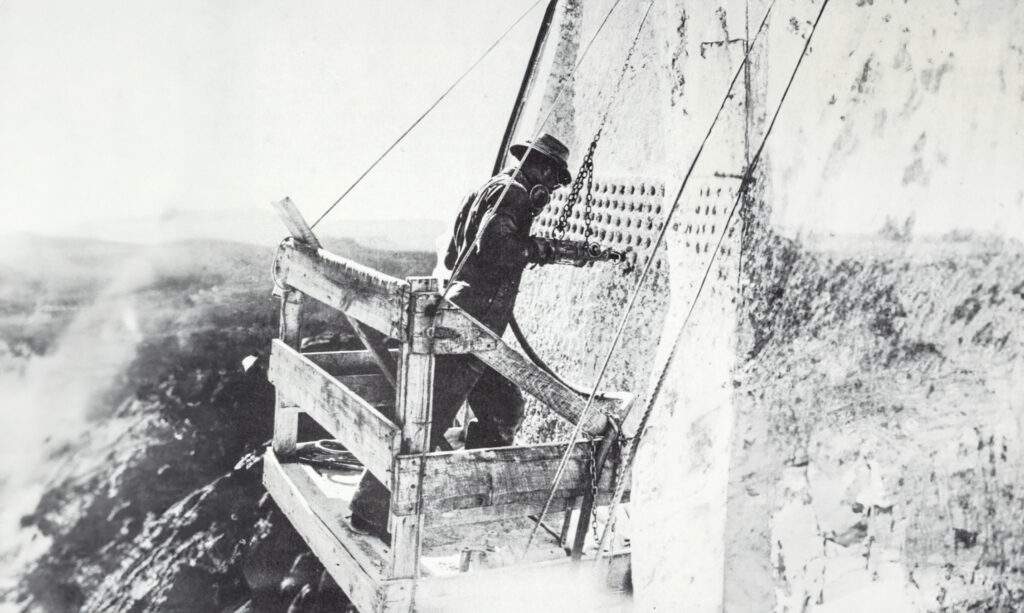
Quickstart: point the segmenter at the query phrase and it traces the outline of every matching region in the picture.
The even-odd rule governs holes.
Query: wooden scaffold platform
[[[476,608],[484,597],[489,605],[513,602],[524,611],[560,600],[590,610],[630,610],[628,546],[621,537],[596,561],[596,543],[590,541],[581,561],[570,560],[565,545],[585,494],[595,492],[596,517],[603,522],[612,493],[613,470],[603,471],[595,488],[591,480],[594,438],[576,444],[547,516],[563,518],[561,527],[543,524],[542,538],[523,556],[527,536],[535,526],[566,445],[557,443],[472,450],[429,451],[433,389],[435,355],[472,354],[561,417],[576,424],[587,400],[529,361],[483,325],[440,295],[437,279],[426,277],[394,278],[324,250],[288,199],[277,205],[293,237],[282,244],[275,267],[281,306],[280,338],[273,341],[268,374],[277,391],[272,448],[264,456],[264,483],[271,496],[350,600],[361,612],[444,611]],[[391,490],[389,543],[351,528],[349,504],[360,473],[323,468],[297,460],[299,413],[312,418]],[[299,352],[302,313],[305,300],[314,299],[338,311],[351,324],[367,348],[363,351]],[[605,431],[609,416],[622,416],[630,400],[629,394],[605,394],[597,398],[584,429],[593,438]],[[387,349],[386,338],[398,340],[399,349]]]

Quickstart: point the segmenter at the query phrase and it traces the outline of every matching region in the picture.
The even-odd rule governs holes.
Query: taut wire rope
[[[654,409],[655,403],[662,390],[670,366],[677,352],[685,329],[705,286],[715,259],[720,250],[724,238],[750,184],[753,173],[760,159],[768,139],[775,125],[787,96],[803,61],[807,54],[813,37],[829,1],[823,0],[821,7],[809,33],[770,122],[755,154],[748,164],[721,234],[713,251],[693,299],[683,320],[678,329],[671,347],[637,428],[637,433],[620,462],[622,469],[616,472],[616,482],[607,520],[597,551],[597,557],[600,558],[616,522],[616,509],[624,494],[626,466],[634,460]]]
[[[619,5],[622,0],[616,0],[609,9],[585,47],[577,62],[562,81],[548,111],[538,129],[537,136],[541,134],[544,126],[551,116],[559,100],[567,85],[588,54],[593,44],[609,20],[612,14]],[[446,298],[466,260],[470,250],[466,250],[463,256],[457,264],[441,296],[441,301]],[[420,456],[420,463],[419,482],[423,481],[426,454],[429,450],[430,432],[426,434],[428,443],[424,444]],[[531,140],[513,172],[513,176],[517,173],[533,149],[533,140]],[[418,522],[416,532],[416,554],[418,557],[422,544],[422,522]],[[511,185],[511,180],[501,192],[496,203],[495,208],[500,205]],[[417,508],[422,508],[423,487],[418,487],[417,492]],[[418,579],[421,570],[418,564],[415,572]]]
[[[585,60],[593,44],[609,20],[612,14],[619,5],[622,0],[616,0],[607,12],[588,42],[578,60],[569,73],[563,78],[549,109],[540,123],[534,138],[527,143],[527,148],[512,170],[513,177],[518,173],[523,163],[533,150],[533,141],[543,133],[544,128],[552,115],[568,83]],[[442,299],[447,298],[449,292],[455,285],[472,249],[465,250],[453,269],[442,295]],[[511,180],[503,188],[493,208],[496,209],[502,202],[512,184]],[[477,235],[481,236],[485,228],[479,228]]]
[[[631,314],[655,259],[654,255],[662,243],[670,225],[671,218],[678,208],[682,194],[713,131],[749,58],[753,45],[751,40],[737,69],[706,133],[686,172],[660,231],[624,311],[584,408],[579,417],[555,473],[544,505],[538,517],[538,523],[542,522],[553,501],[563,474],[584,426],[586,425],[595,398],[620,341]],[[767,9],[754,38],[756,40],[763,30],[774,5],[774,0]],[[537,531],[536,524],[531,531],[524,550],[524,556],[531,546]]]
[[[577,385],[566,380],[551,368],[535,351],[522,330],[514,314],[509,322],[510,330],[525,354],[534,364],[550,375],[557,381],[579,395],[584,396],[588,393]],[[609,100],[599,122],[593,140],[597,141],[605,125],[620,91],[626,74],[630,66],[630,62],[654,3],[649,3],[629,49],[621,71],[612,92]],[[599,90],[598,99],[603,94]],[[571,206],[568,201],[564,206]]]
[[[315,228],[328,214],[332,212],[351,191],[400,143],[482,62],[532,10],[544,0],[537,0],[513,22],[485,50],[450,86],[388,146],[311,225],[311,229]]]

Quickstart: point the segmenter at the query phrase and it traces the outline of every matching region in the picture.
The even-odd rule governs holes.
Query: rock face
[[[6,402],[0,423],[9,440],[0,477],[0,609],[36,611],[236,611],[341,611],[349,604],[263,490],[259,457],[271,436],[274,393],[263,369],[269,344],[277,329],[268,271],[272,250],[230,243],[196,241],[143,248],[93,241],[35,239],[10,251],[36,257],[9,261],[0,288],[0,383]],[[341,241],[331,246],[343,253],[361,252],[363,260],[397,274],[420,274],[431,266],[429,253],[377,251]],[[327,309],[310,308],[305,334],[347,349],[357,342]],[[301,434],[310,439],[323,435],[306,423]],[[249,355],[260,356],[247,372],[239,364]]]
[[[662,610],[849,610],[1016,609],[1024,604],[1024,505],[1020,498],[1024,370],[1019,322],[1024,305],[1024,193],[1015,152],[1024,151],[1024,33],[1024,9],[1011,2],[926,4],[886,0],[829,3],[773,129],[748,194],[737,200],[738,179],[757,152],[821,6],[820,0],[779,0],[759,33],[768,2],[656,0],[645,28],[636,36],[647,3],[618,7],[588,53],[586,47],[614,1],[566,4],[547,58],[551,77],[533,93],[531,131],[548,130],[569,144],[576,167],[610,107],[596,154],[596,240],[655,260],[603,387],[634,390],[646,401],[667,363],[667,382],[657,398],[634,474],[632,516],[636,598],[641,607]],[[592,383],[639,275],[601,268],[572,270],[542,268],[527,275],[517,314],[542,356],[576,381]],[[671,219],[667,212],[737,70],[739,75]],[[637,43],[620,93],[612,89],[635,36]],[[524,434],[538,437],[556,429],[536,415]],[[560,200],[539,219],[538,231],[550,233]],[[652,253],[653,238],[667,222],[665,246]],[[582,237],[583,219],[572,216],[569,236]],[[740,69],[747,46],[751,62]]]

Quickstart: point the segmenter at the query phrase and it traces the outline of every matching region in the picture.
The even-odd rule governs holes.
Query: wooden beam
[[[273,206],[292,237],[308,245],[313,248],[320,248],[321,244],[306,221],[290,198],[287,197],[282,200],[273,203]]]
[[[429,277],[410,278],[409,331],[402,348],[401,374],[396,405],[401,419],[401,451],[410,454],[424,454],[430,449],[435,360],[429,335],[433,320],[432,311],[436,303],[437,280]],[[391,577],[418,579],[420,572],[420,555],[422,540],[422,519],[418,514],[396,515],[393,502],[389,522],[392,539]],[[418,492],[418,480],[408,478],[406,486],[411,488],[410,494],[415,497]],[[391,481],[392,499],[396,495],[395,482]]]
[[[542,508],[566,445],[560,443],[463,451],[431,453],[424,455],[401,455],[395,461],[394,474],[395,484],[392,499],[392,512],[399,515],[416,514],[418,500],[422,499],[421,510],[431,524],[458,524],[539,513]],[[589,442],[582,442],[575,445],[550,511],[555,512],[574,506],[575,500],[589,485]],[[599,503],[610,501],[613,485],[613,467],[618,461],[618,453],[613,449],[599,483]],[[422,486],[418,482],[422,472]]]
[[[281,392],[277,391],[274,411],[272,445],[274,450],[282,457],[288,457],[295,453],[297,444],[298,432],[298,420],[299,412],[297,407],[291,403],[287,399]]]
[[[387,336],[402,339],[405,328],[407,295],[409,290],[408,283],[329,252],[323,249],[314,250],[299,243],[285,243],[282,247],[278,261],[280,271],[279,276],[282,283],[350,316]]]
[[[279,319],[279,338],[290,347],[298,348],[301,340],[304,296],[300,292],[294,291],[285,291],[280,298]]]
[[[376,360],[369,350],[308,352],[302,354],[334,376],[342,375],[369,374],[379,372]],[[387,354],[397,363],[400,353],[400,349],[390,349]]]
[[[342,590],[361,612],[409,611],[412,595],[412,582],[386,581],[383,575],[384,553],[378,550],[375,537],[362,535],[351,530],[343,519],[333,520],[329,511],[323,507],[322,495],[312,486],[304,473],[309,467],[299,464],[281,463],[271,449],[264,454],[263,483],[275,502]]]
[[[452,607],[452,603],[465,604],[467,594],[485,595],[485,604],[475,610],[488,610],[486,603],[515,604],[516,611],[548,611],[552,610],[593,611],[634,611],[635,607],[630,593],[628,574],[630,553],[619,553],[596,562],[590,558],[575,564],[563,559],[487,569],[422,580],[416,585],[415,606],[417,611],[445,611]],[[473,610],[470,606],[456,610]],[[559,603],[558,608],[552,608],[552,603]],[[577,595],[567,600],[567,594]]]
[[[448,301],[444,302],[438,309],[432,332],[435,354],[464,354],[476,351],[486,351],[494,349],[503,341],[487,328],[468,315],[456,305]]]
[[[274,426],[272,444],[277,453],[283,457],[290,455],[295,452],[298,433],[298,413],[295,407],[278,391],[275,396]],[[297,349],[300,343],[303,308],[303,295],[295,291],[283,291],[280,297],[279,322],[279,336],[282,343]]]
[[[400,429],[354,392],[303,355],[278,340],[273,340],[268,377],[285,399],[310,416],[326,429],[362,462],[371,473],[384,483],[389,483],[393,459],[399,449]]]
[[[376,365],[394,390],[397,385],[397,366],[396,362],[389,352],[385,345],[385,337],[378,331],[364,325],[346,313],[345,318],[354,332],[369,352]]]
[[[532,363],[524,356],[509,346],[496,334],[457,306],[449,303],[439,310],[444,326],[444,334],[449,347],[460,345],[501,374],[518,387],[549,407],[557,414],[574,424],[578,421],[587,400]],[[608,422],[607,413],[621,417],[631,397],[627,394],[606,394],[596,398],[583,431],[591,437],[603,434]],[[486,348],[481,339],[490,339]]]

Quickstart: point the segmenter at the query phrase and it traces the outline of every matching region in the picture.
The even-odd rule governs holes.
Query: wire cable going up
[[[355,180],[311,225],[311,229],[316,227],[389,153],[433,111],[508,35],[532,10],[544,0],[537,0],[510,25],[504,31],[440,96],[379,155]]]
[[[579,59],[570,72],[561,82],[555,97],[551,103],[551,107],[538,128],[537,137],[541,134],[545,124],[550,118],[569,81],[585,59],[591,47],[604,28],[613,13],[619,5],[622,0],[615,0],[589,41]],[[441,295],[442,301],[446,298],[448,293],[455,285],[455,281],[466,261],[470,251],[466,250],[460,260],[456,265],[447,285]],[[420,455],[420,472],[419,479],[422,484],[426,455],[429,449],[429,444],[425,444]],[[533,140],[530,141],[526,150],[516,166],[513,174],[517,173],[533,149]],[[422,524],[418,523],[416,533],[416,554],[418,557],[422,541]],[[495,207],[499,206],[506,195],[511,184],[510,181],[500,194]],[[417,491],[417,506],[422,506],[423,487],[419,487]],[[417,579],[421,568],[417,566]],[[329,208],[320,219],[330,212]],[[380,157],[387,154],[394,145]],[[369,168],[363,175],[369,172]],[[337,205],[337,201],[331,208]],[[344,193],[338,202],[343,198]],[[346,192],[351,191],[351,187]]]
[[[527,144],[527,148],[513,169],[512,176],[517,174],[533,149],[533,141],[542,134],[547,123],[553,114],[561,97],[565,90],[568,83],[585,60],[593,44],[603,30],[613,13],[619,5],[622,0],[616,0],[607,12],[588,42],[578,60],[569,73],[563,78],[554,98],[550,104],[550,108],[539,125],[535,136]],[[456,263],[450,276],[447,284],[442,294],[442,298],[446,298],[458,279],[472,249],[470,248],[465,250],[460,258]],[[495,209],[500,206],[513,182],[508,182],[501,191],[497,200],[493,207]],[[484,228],[477,231],[477,236],[482,236]]]
[[[614,527],[616,518],[615,510],[624,495],[625,485],[626,464],[634,460],[641,441],[646,430],[656,402],[666,380],[669,368],[678,350],[685,329],[688,324],[703,290],[724,239],[747,190],[770,135],[775,125],[791,87],[806,56],[817,27],[830,0],[823,0],[820,10],[805,41],[804,45],[763,137],[755,154],[747,166],[735,199],[715,248],[712,252],[707,266],[686,314],[678,329],[655,386],[650,396],[638,426],[637,433],[628,449],[628,456],[621,459],[623,470],[618,471],[608,519],[596,555],[600,557]]]
[[[585,406],[576,423],[565,451],[556,470],[547,498],[539,516],[539,522],[543,520],[553,500],[573,450],[588,419],[601,384],[620,341],[642,288],[648,276],[654,261],[653,255],[661,245],[670,225],[670,220],[678,208],[682,194],[690,179],[697,163],[714,129],[749,58],[753,45],[751,40],[738,68],[733,77],[706,133],[686,172],[673,202],[651,251],[652,257],[648,258],[626,306]],[[754,37],[755,41],[763,30],[774,5],[774,0],[767,10]],[[531,532],[524,550],[529,551],[537,531],[536,525]]]
[[[599,122],[592,144],[599,139],[620,91],[625,77],[630,67],[630,63],[654,3],[650,2],[646,10],[632,42],[609,100]],[[534,364],[571,390],[581,396],[585,396],[589,393],[578,386],[567,381],[551,368],[535,351],[527,339],[514,314],[508,323],[514,337],[525,354]],[[602,95],[603,89],[597,94],[599,99]]]

